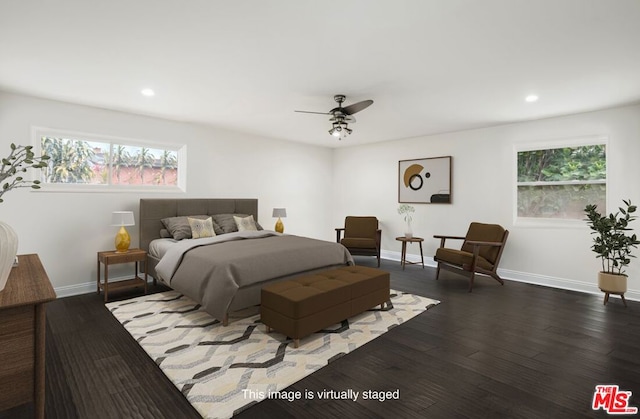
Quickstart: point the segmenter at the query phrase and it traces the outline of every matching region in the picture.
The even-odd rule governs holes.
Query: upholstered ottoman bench
[[[266,325],[268,333],[273,329],[286,335],[294,340],[294,347],[298,348],[300,339],[315,332],[379,305],[383,308],[390,298],[390,274],[382,270],[360,266],[349,266],[301,276],[292,279],[274,283],[264,286],[261,291],[261,321]]]

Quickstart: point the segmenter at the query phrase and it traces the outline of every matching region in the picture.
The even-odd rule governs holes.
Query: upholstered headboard
[[[140,249],[148,250],[150,242],[155,239],[160,238],[160,230],[164,227],[160,219],[171,217],[194,215],[237,214],[242,214],[253,215],[254,219],[258,222],[258,199],[140,199],[139,217]]]

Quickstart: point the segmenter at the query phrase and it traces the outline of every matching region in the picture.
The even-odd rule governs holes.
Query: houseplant
[[[40,180],[27,180],[22,176],[29,168],[38,169],[46,167],[49,157],[46,155],[36,157],[32,150],[33,146],[28,146],[16,145],[12,143],[10,153],[7,157],[2,159],[2,163],[0,167],[0,203],[2,203],[4,194],[16,188],[30,187],[34,189],[40,189]],[[0,220],[0,292],[4,289],[16,256],[18,244],[18,239],[14,230],[7,224]]]
[[[411,213],[415,212],[414,206],[403,204],[398,207],[398,213],[402,215],[404,214],[404,218],[406,225],[405,237],[412,238],[413,236],[411,224],[412,218]]]
[[[587,222],[594,235],[592,249],[602,261],[602,270],[598,275],[598,286],[605,294],[604,305],[608,300],[609,294],[620,294],[625,306],[624,294],[627,290],[627,276],[623,268],[629,265],[631,258],[636,256],[631,255],[632,248],[636,248],[640,242],[635,234],[627,234],[632,230],[628,225],[638,217],[631,215],[637,210],[636,206],[631,204],[631,200],[623,200],[626,208],[619,207],[619,211],[608,215],[599,213],[595,204],[587,205],[584,211],[587,216]]]

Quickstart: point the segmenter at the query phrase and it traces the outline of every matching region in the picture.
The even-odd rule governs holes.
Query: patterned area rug
[[[391,305],[382,310],[378,307],[301,340],[299,349],[293,348],[293,342],[285,336],[276,332],[267,333],[260,320],[258,307],[232,314],[229,326],[224,327],[190,299],[175,291],[165,292],[107,304],[108,308],[202,416],[208,418],[228,418],[267,397],[282,397],[285,388],[326,365],[334,359],[352,351],[420,313],[436,305],[439,301],[391,290]]]

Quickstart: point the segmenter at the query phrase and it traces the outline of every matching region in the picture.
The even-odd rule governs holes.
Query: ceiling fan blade
[[[307,111],[295,110],[293,111],[295,112],[302,113],[319,114],[326,115],[330,115],[330,113],[324,112]]]
[[[372,104],[373,104],[373,100],[363,100],[365,101],[358,102],[354,104],[347,106],[342,109],[345,114],[350,115],[351,115],[364,109],[368,107]]]

